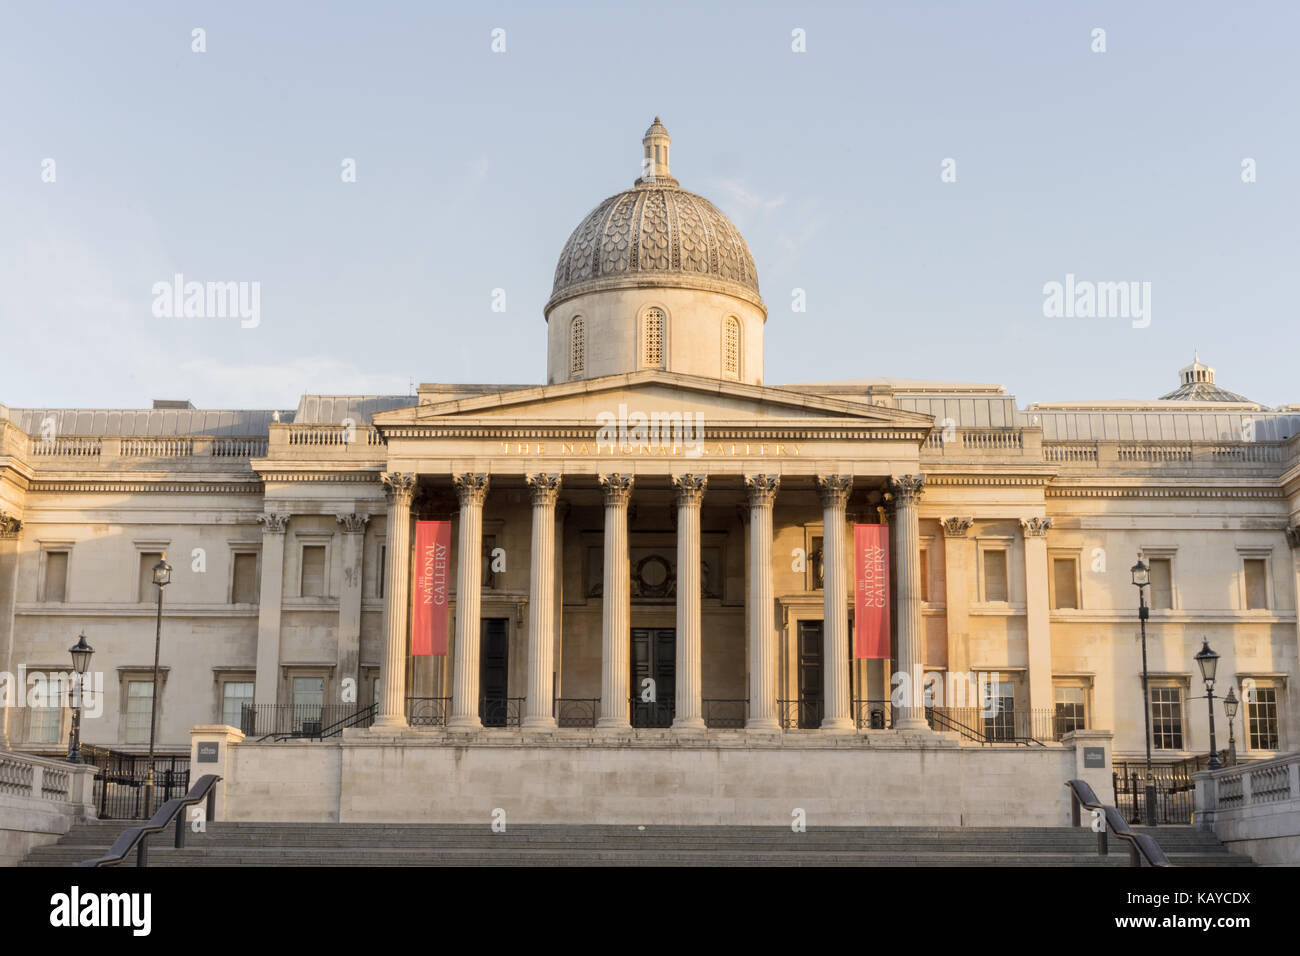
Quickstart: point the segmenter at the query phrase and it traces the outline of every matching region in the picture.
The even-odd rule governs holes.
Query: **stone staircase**
[[[510,825],[505,833],[494,833],[486,825],[242,823],[210,823],[205,834],[188,833],[186,849],[174,850],[170,832],[150,838],[149,866],[584,866],[720,866],[1128,866],[1127,845],[1112,836],[1108,857],[1097,856],[1095,834],[1085,828],[981,828],[935,827],[814,828],[796,834],[787,827],[665,827],[537,825]],[[98,821],[77,825],[57,843],[33,850],[21,866],[67,866],[102,855],[130,821]],[[1210,832],[1173,826],[1150,831],[1177,866],[1250,866],[1251,859],[1227,851]]]

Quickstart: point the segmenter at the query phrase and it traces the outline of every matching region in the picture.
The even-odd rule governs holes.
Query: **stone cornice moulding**
[[[846,423],[842,426],[819,422],[806,428],[788,425],[776,426],[769,424],[748,425],[733,423],[711,427],[705,424],[701,441],[795,442],[814,441],[893,441],[918,442],[926,435],[922,429],[902,428],[886,424],[874,427],[857,422]],[[601,425],[587,423],[568,425],[541,425],[530,420],[526,425],[460,425],[456,426],[406,425],[385,426],[389,439],[476,439],[509,442],[523,442],[541,440],[569,441],[595,444]]]
[[[168,480],[150,481],[117,479],[89,480],[39,480],[32,482],[31,493],[171,493],[194,494],[263,494],[264,488],[261,479],[244,482],[206,482],[198,480],[182,482]]]
[[[993,474],[981,475],[959,474],[945,474],[926,471],[926,485],[934,487],[965,487],[980,486],[1003,487],[1046,487],[1050,480],[1048,475],[1013,475]]]
[[[1129,486],[1058,487],[1050,486],[1045,489],[1045,496],[1049,498],[1154,498],[1185,499],[1189,498],[1222,499],[1281,499],[1287,497],[1280,489],[1265,487],[1245,488],[1235,487],[1177,487],[1163,486],[1151,487]]]
[[[282,482],[342,482],[377,483],[384,466],[380,464],[362,471],[351,470],[347,471],[323,470],[305,470],[277,471],[272,467],[259,470],[262,480],[267,484]]]

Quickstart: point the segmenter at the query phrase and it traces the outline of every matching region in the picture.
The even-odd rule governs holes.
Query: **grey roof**
[[[302,395],[294,421],[299,424],[339,424],[349,418],[354,424],[365,425],[372,424],[372,414],[392,409],[415,406],[418,402],[417,396],[356,396]]]
[[[1179,410],[1165,411],[1154,409],[1149,411],[1030,410],[1022,413],[1025,424],[1033,424],[1036,418],[1042,427],[1044,440],[1055,441],[1083,440],[1154,441],[1185,440],[1241,441],[1248,430],[1247,421],[1252,422],[1254,441],[1286,440],[1300,431],[1300,414],[1253,413],[1249,411]]]
[[[1182,385],[1174,391],[1161,396],[1161,400],[1186,401],[1226,402],[1258,404],[1243,396],[1220,387],[1212,383],[1202,382],[1193,382]]]
[[[9,419],[25,432],[34,435],[41,434],[46,419],[53,419],[55,433],[61,435],[153,436],[194,435],[249,437],[266,435],[275,414],[275,410],[198,410],[176,409],[119,410],[109,409],[31,409],[11,408],[7,410]],[[280,411],[281,421],[294,421],[294,411]]]

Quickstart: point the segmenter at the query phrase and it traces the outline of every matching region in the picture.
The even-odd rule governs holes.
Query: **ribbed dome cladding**
[[[567,242],[557,264],[552,299],[563,292],[590,283],[621,278],[639,279],[661,276],[666,280],[693,277],[737,285],[747,291],[746,298],[759,296],[755,265],[743,237],[732,223],[706,199],[681,189],[643,185],[606,199],[582,221]]]

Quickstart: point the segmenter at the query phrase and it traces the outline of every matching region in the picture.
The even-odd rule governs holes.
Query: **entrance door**
[[[675,629],[633,628],[631,634],[631,692],[632,698],[631,721],[633,727],[670,727],[674,714],[675,676]],[[654,681],[654,700],[645,702],[642,698],[646,692],[646,678]]]
[[[798,693],[798,728],[819,728],[822,722],[824,707],[824,656],[823,621],[800,621],[798,625],[798,671],[797,675]]]
[[[485,727],[507,727],[509,714],[508,687],[508,635],[506,618],[485,618],[481,620],[480,671],[480,717]]]

